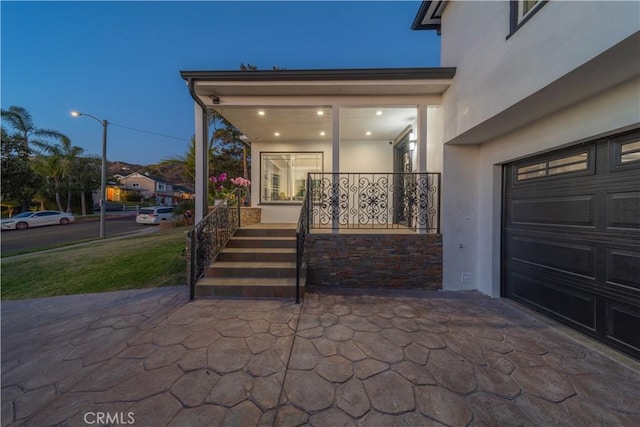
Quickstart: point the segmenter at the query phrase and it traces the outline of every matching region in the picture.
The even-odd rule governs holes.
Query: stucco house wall
[[[443,106],[445,113],[444,138],[448,141],[526,98],[638,31],[640,16],[640,3],[632,1],[549,1],[527,22],[508,38],[510,5],[508,1],[475,1],[471,2],[448,2],[442,18],[441,67],[457,67],[456,76],[452,85],[443,96]]]
[[[610,77],[622,63],[605,63],[608,67],[592,67],[580,75],[572,74],[576,69],[605,56],[607,51],[637,36],[640,25],[640,2],[548,2],[509,38],[509,2],[449,2],[442,18],[442,65],[458,67],[453,84],[443,96],[442,112],[444,116],[443,201],[443,289],[476,289],[495,298],[500,295],[502,185],[502,165],[538,153],[591,140],[638,126],[640,119],[640,66],[631,78],[618,82]],[[488,138],[484,127],[491,119],[532,98],[559,81],[568,83],[565,91],[561,85],[548,93],[547,101],[556,98],[572,100],[559,108],[551,109],[548,103],[534,101],[518,117],[518,126],[511,129],[509,121],[494,123]],[[600,80],[602,84],[582,84],[580,79],[587,75]],[[626,59],[627,69],[632,69],[637,57]]]

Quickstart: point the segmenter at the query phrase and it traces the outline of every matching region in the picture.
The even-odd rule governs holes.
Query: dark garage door
[[[640,359],[640,129],[631,132],[511,163],[505,166],[504,177],[502,292],[506,296],[565,323],[635,357]]]

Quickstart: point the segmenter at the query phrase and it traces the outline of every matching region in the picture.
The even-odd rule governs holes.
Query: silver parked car
[[[140,209],[136,217],[136,222],[140,224],[159,224],[164,221],[169,221],[173,220],[175,215],[173,207],[161,206],[153,206],[149,207]]]
[[[2,230],[10,230],[15,229],[22,230],[33,227],[52,225],[64,225],[72,223],[75,219],[73,215],[74,214],[57,211],[49,210],[43,211],[29,211],[18,214],[11,218],[6,218],[1,220],[0,225]]]

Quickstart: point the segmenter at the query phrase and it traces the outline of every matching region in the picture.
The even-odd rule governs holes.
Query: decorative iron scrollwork
[[[440,175],[436,173],[311,173],[308,180],[310,223],[311,228],[397,228],[404,227],[432,232],[439,232],[439,185]]]

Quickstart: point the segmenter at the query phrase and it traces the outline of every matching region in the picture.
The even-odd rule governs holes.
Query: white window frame
[[[530,9],[525,12],[524,10],[525,4],[527,0],[510,0],[510,32],[507,37],[508,39],[550,0],[536,0],[536,3],[532,5]]]
[[[316,160],[319,164],[319,169],[306,171],[302,185],[302,192],[306,187],[306,178],[308,173],[322,173],[324,168],[324,153],[317,151],[298,151],[276,152],[266,151],[260,153],[260,185],[259,190],[260,204],[273,204],[277,205],[288,204],[302,204],[302,196],[298,194],[300,185],[300,177],[295,175],[290,169],[279,174],[273,173],[269,173],[264,168],[266,157],[270,155],[277,156],[288,156],[292,158],[299,156],[317,155]],[[275,199],[273,195],[275,191],[286,194],[282,199]],[[274,177],[277,177],[278,185],[277,189],[273,188]]]

